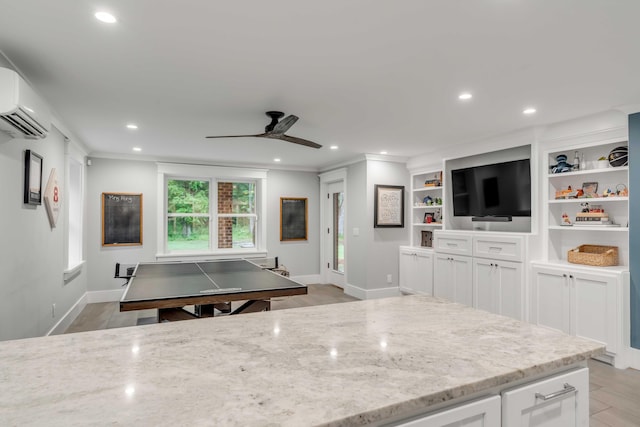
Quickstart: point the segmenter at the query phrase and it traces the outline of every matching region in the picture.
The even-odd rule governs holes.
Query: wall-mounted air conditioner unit
[[[0,129],[8,133],[15,138],[28,138],[33,139],[46,137],[51,125],[51,114],[45,103],[33,90],[15,71],[5,68],[0,68]]]

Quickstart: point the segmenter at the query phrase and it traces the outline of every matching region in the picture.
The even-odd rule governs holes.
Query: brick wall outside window
[[[218,213],[233,213],[232,209],[233,197],[233,183],[227,182],[218,182]],[[232,248],[233,240],[232,232],[233,224],[233,218],[218,218],[218,248]]]

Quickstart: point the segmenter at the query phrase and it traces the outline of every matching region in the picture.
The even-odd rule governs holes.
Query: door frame
[[[347,255],[348,241],[347,213],[348,207],[347,182],[347,168],[341,168],[325,173],[319,174],[320,182],[320,200],[321,198],[320,208],[320,276],[323,283],[327,283],[328,277],[328,270],[325,266],[327,261],[325,258],[328,250],[326,235],[323,231],[333,225],[332,218],[328,218],[325,209],[326,205],[325,194],[327,194],[329,184],[331,184],[342,181],[344,198],[344,250],[345,254],[344,261],[344,281],[343,286],[347,287],[348,281],[348,259]]]

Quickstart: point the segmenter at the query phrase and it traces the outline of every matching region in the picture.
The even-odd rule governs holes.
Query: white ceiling
[[[281,167],[319,170],[370,153],[386,150],[391,156],[415,156],[443,146],[463,143],[524,128],[560,121],[640,102],[640,0],[330,0],[316,1],[284,0],[98,0],[0,0],[0,49],[46,100],[64,124],[98,156],[138,156],[224,163],[272,165],[274,156],[282,158]],[[277,109],[301,118],[287,133],[322,144],[319,150],[267,138],[205,140],[206,135],[252,134],[262,132],[268,121],[264,111]],[[115,26],[99,22],[92,15],[99,10],[111,11],[119,21]],[[461,102],[456,97],[466,89],[474,94],[472,101]],[[535,106],[538,111],[533,117],[521,114],[526,106]],[[130,121],[139,124],[137,132],[124,128]],[[131,152],[134,145],[144,149],[139,155]],[[334,143],[340,150],[328,150]]]

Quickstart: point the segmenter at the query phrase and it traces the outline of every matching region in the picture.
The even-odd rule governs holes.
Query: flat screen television
[[[475,220],[486,221],[499,220],[511,220],[511,217],[531,217],[531,182],[530,159],[524,159],[452,170],[451,175],[453,206],[454,216],[471,216]]]

